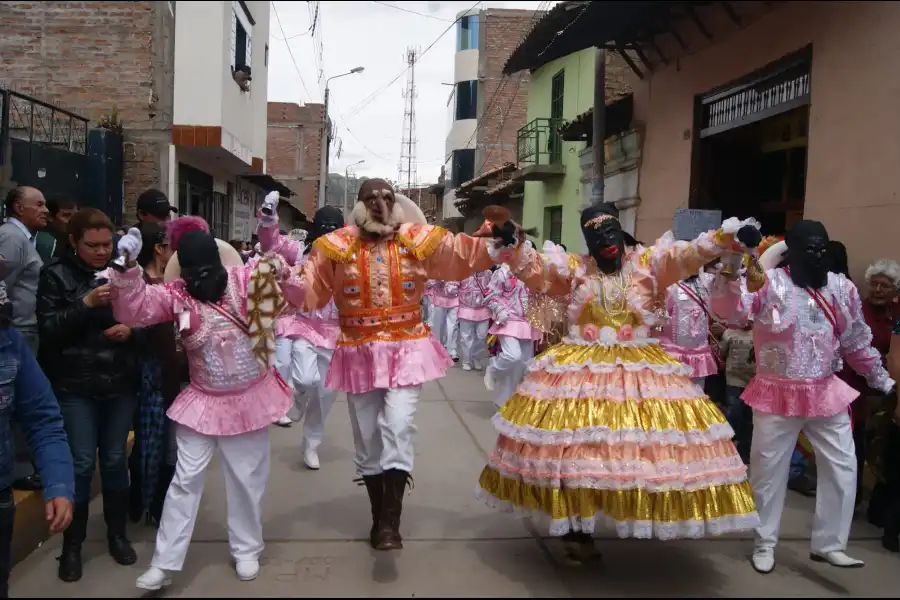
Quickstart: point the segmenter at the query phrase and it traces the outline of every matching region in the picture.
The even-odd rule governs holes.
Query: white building
[[[479,9],[458,13],[456,27],[456,50],[454,62],[453,90],[448,101],[449,129],[445,144],[445,156],[447,160],[445,171],[448,183],[445,187],[443,206],[443,219],[459,218],[462,216],[454,205],[456,197],[455,188],[461,183],[474,177],[476,145],[477,114],[479,77]]]
[[[249,240],[255,231],[255,213],[267,190],[278,189],[279,184],[266,174],[267,101],[269,22],[269,5],[267,1],[238,0],[180,1],[176,5],[174,96],[174,108],[168,189],[168,195],[184,214],[198,215],[206,219],[219,238]],[[246,82],[247,66],[251,80]]]

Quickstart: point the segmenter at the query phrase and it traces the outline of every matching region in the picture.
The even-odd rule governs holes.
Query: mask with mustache
[[[391,185],[383,179],[371,179],[365,181],[361,186],[352,216],[354,223],[368,236],[378,238],[393,235],[401,225],[404,217],[401,205],[395,202],[394,194]]]
[[[826,286],[829,269],[828,252],[829,237],[827,231],[821,222],[809,220],[801,220],[794,225],[785,237],[787,248],[786,256],[781,266],[785,266],[789,268],[792,281],[798,286],[818,289]]]
[[[201,231],[191,231],[183,235],[179,243],[178,254],[182,278],[185,282],[188,293],[193,297],[202,302],[217,302],[224,294],[228,281],[228,274],[222,263],[218,247],[214,237],[209,233]]]
[[[621,269],[625,248],[625,236],[618,218],[618,211],[614,205],[606,203],[597,203],[584,210],[581,215],[581,227],[590,254],[602,272],[609,274],[616,273]]]

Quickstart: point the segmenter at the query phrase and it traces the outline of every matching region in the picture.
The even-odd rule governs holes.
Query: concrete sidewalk
[[[200,516],[185,568],[165,594],[170,597],[661,597],[897,597],[900,592],[900,558],[880,550],[877,531],[861,521],[855,525],[851,552],[869,563],[866,569],[845,571],[810,562],[807,557],[813,502],[790,492],[784,516],[777,571],[767,576],[757,575],[748,564],[749,537],[677,542],[598,540],[605,561],[583,568],[565,565],[557,541],[536,539],[523,522],[493,513],[473,498],[475,483],[496,437],[489,421],[494,411],[479,374],[453,369],[444,380],[426,386],[416,417],[419,431],[414,490],[406,497],[402,525],[406,549],[395,553],[377,553],[368,548],[369,510],[364,488],[353,485],[352,437],[344,401],[337,403],[329,420],[318,473],[303,468],[299,451],[300,427],[272,428],[272,473],[265,515],[267,546],[259,579],[248,583],[238,582],[229,561],[225,522],[224,486],[218,464],[210,469]],[[107,554],[99,502],[95,504],[85,551],[85,573],[82,582],[66,585],[55,578],[60,539],[58,535],[14,569],[10,596],[51,598],[142,597],[133,580],[149,565],[155,532],[145,527],[131,527],[140,561],[134,567],[117,566]]]

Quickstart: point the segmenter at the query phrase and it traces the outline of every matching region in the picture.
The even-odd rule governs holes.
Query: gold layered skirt
[[[667,354],[653,341],[609,345],[563,342],[547,350],[531,363],[525,380],[492,420],[499,434],[495,449],[481,475],[476,492],[488,505],[540,521],[549,535],[560,536],[570,532],[591,533],[601,525],[613,526],[619,537],[678,539],[754,529],[759,523],[745,467],[731,441],[734,433],[719,410],[689,378],[690,369]]]

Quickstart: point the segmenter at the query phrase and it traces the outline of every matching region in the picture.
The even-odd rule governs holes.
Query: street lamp
[[[326,195],[328,163],[330,144],[330,133],[328,125],[329,121],[328,115],[329,103],[329,84],[331,80],[350,75],[364,72],[364,67],[358,66],[347,72],[326,79],[324,97],[324,114],[322,126],[319,186],[318,200],[317,204],[319,209],[325,205],[325,199]]]
[[[364,163],[365,159],[357,161],[357,162],[347,166],[345,169],[344,194],[343,203],[343,212],[346,220],[349,216],[349,210],[348,203],[349,195],[348,191],[349,183],[349,172],[350,168]]]

